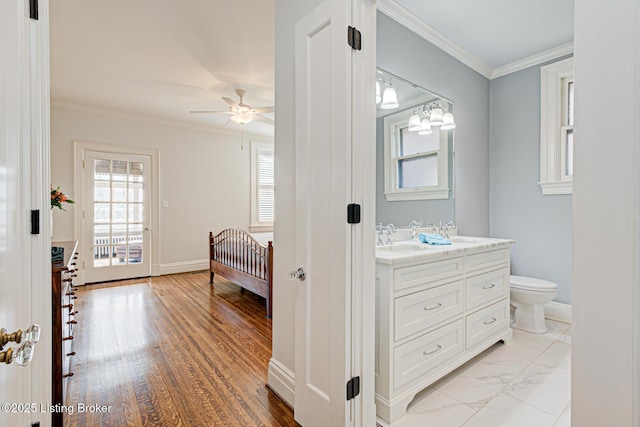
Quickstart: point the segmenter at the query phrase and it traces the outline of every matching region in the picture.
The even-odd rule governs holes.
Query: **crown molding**
[[[81,104],[78,104],[61,100],[51,99],[51,109],[55,108],[65,110],[93,114],[113,118],[128,120],[149,124],[169,126],[188,130],[192,130],[227,135],[237,136],[239,132],[216,126],[204,126],[185,121],[141,114]],[[256,138],[257,140],[266,139],[273,140],[273,136],[249,133],[245,131],[244,135],[249,138]]]
[[[378,0],[377,5],[378,10],[423,38],[436,46],[483,76],[490,79],[493,71],[491,67],[480,60],[446,37],[428,24],[423,21],[393,0]]]
[[[571,42],[528,57],[494,69],[491,75],[491,80],[509,74],[559,58],[563,56],[574,54],[574,43]]]
[[[446,37],[441,33],[393,0],[378,0],[377,5],[378,10],[405,27],[415,33],[488,79],[493,79],[568,55],[573,54],[573,42],[565,44],[494,69]]]

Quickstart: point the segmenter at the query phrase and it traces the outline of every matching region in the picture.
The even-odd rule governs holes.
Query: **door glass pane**
[[[141,224],[130,224],[128,227],[129,232],[128,235],[128,242],[131,243],[141,243],[143,240],[143,225]]]
[[[398,178],[399,188],[415,188],[429,186],[434,186],[438,185],[438,159],[436,154],[426,156],[400,160],[398,162]]]
[[[117,244],[126,242],[127,238],[127,228],[125,224],[113,224],[112,227],[112,242],[113,244]]]
[[[117,202],[124,202],[128,201],[126,200],[127,190],[126,192],[127,184],[124,182],[113,182],[112,184],[113,190],[112,201]]]
[[[139,202],[139,203],[143,202],[143,183],[134,182],[130,182],[128,191],[129,193],[129,202]]]
[[[114,247],[106,245],[100,245],[94,247],[94,267],[106,267],[110,265],[111,254]]]
[[[129,162],[129,182],[142,182],[143,180],[143,163],[139,162]]]
[[[108,160],[96,159],[94,162],[94,180],[110,180],[110,161]]]
[[[127,161],[120,161],[114,160],[112,163],[112,181],[125,181],[127,174]]]
[[[94,203],[94,223],[110,223],[110,203]]]
[[[569,82],[568,85],[568,96],[567,103],[568,101],[567,109],[568,115],[567,119],[567,123],[569,126],[573,126],[574,122],[574,82]]]
[[[96,180],[94,188],[94,200],[101,202],[109,202],[111,197],[110,188],[109,182],[97,181]]]
[[[115,203],[111,205],[113,206],[112,221],[114,223],[125,223],[126,221],[126,206],[128,206],[124,203]]]
[[[143,218],[143,205],[141,204],[135,204],[131,203],[130,205],[129,203],[129,218],[128,222],[131,223],[138,223],[142,222]]]

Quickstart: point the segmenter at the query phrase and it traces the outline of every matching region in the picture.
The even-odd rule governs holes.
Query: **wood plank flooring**
[[[209,273],[205,271],[84,286],[77,289],[78,324],[74,332],[74,352],[71,370],[74,374],[67,386],[67,405],[109,405],[109,411],[105,413],[92,412],[65,414],[64,426],[296,426],[291,409],[273,393],[265,387],[268,363],[271,356],[271,320],[266,318],[265,301],[216,275],[215,288],[208,285]]]

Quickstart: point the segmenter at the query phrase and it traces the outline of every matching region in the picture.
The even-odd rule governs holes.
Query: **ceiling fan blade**
[[[216,111],[202,110],[200,111],[188,111],[191,113],[203,113],[220,114],[233,114],[232,112],[228,111]]]
[[[269,106],[271,107],[263,107],[252,109],[253,112],[258,114],[263,113],[273,113],[274,111],[274,106]]]
[[[222,98],[230,107],[234,108],[238,108],[239,106],[236,102],[231,99],[227,97],[222,97]]]
[[[253,115],[253,118],[257,121],[259,121],[268,124],[273,125],[275,124],[274,120],[271,119],[263,116],[257,115]]]

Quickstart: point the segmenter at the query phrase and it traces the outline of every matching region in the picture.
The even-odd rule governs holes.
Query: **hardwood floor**
[[[267,319],[264,300],[217,276],[214,289],[208,284],[209,272],[205,271],[77,287],[78,324],[74,332],[74,356],[71,370],[75,375],[69,379],[66,404],[76,409],[73,414],[65,414],[64,426],[216,426],[230,425],[253,426],[296,426],[291,409],[265,386],[268,362],[271,356],[271,319]],[[109,406],[108,413],[78,412],[78,403]]]

